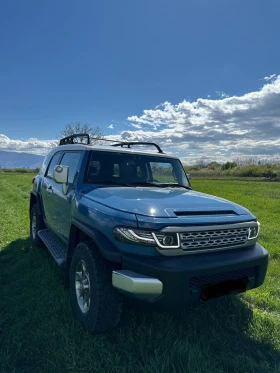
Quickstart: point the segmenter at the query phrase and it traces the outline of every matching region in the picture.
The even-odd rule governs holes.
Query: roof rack
[[[164,153],[158,144],[151,142],[129,142],[114,140],[107,139],[96,137],[90,137],[89,134],[85,133],[82,133],[78,134],[73,134],[64,138],[60,139],[59,145],[75,144],[79,144],[90,145],[91,143],[91,139],[94,140],[104,141],[115,142],[115,144],[111,144],[111,146],[113,146],[118,147],[116,146],[131,148],[132,145],[149,146],[155,146],[158,151],[158,153],[164,154]]]
[[[116,140],[102,138],[94,137],[90,137],[90,139],[102,141],[114,142],[116,144],[111,144],[111,146],[113,146],[118,147],[116,146],[131,148],[131,145],[139,145],[154,146],[157,148],[158,152],[164,154],[164,153],[158,144],[151,142],[128,142]]]
[[[159,153],[164,154],[164,153],[158,144],[151,142],[120,142],[118,143],[110,145],[113,146],[118,147],[116,146],[131,148],[131,145],[140,145],[151,146],[155,146]]]
[[[74,144],[82,144],[89,145],[90,143],[90,139],[89,134],[85,133],[80,133],[82,134],[74,134],[61,139],[59,143],[59,145]]]

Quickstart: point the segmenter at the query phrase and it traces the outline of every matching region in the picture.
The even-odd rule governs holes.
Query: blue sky
[[[194,157],[200,156],[205,147],[208,157],[222,160],[233,156],[278,156],[277,150],[280,130],[279,118],[280,96],[278,75],[280,74],[279,21],[280,1],[247,1],[203,0],[187,1],[183,0],[99,1],[86,0],[80,1],[65,0],[55,1],[1,1],[0,16],[0,134],[4,135],[0,144],[0,149],[13,150],[4,146],[8,139],[16,146],[17,142],[35,138],[42,140],[53,140],[67,122],[79,121],[102,127],[105,134],[140,139],[155,139],[179,150],[181,155],[190,154]],[[226,120],[231,128],[224,126],[220,115],[217,131],[221,135],[218,139],[213,132],[218,119],[213,122],[201,112],[202,105],[212,112],[228,110],[228,100],[239,96],[240,106],[248,94],[252,96],[245,119],[235,114]],[[255,142],[254,131],[264,143],[248,152],[243,151],[249,148],[244,143],[244,134],[248,134],[248,142]],[[187,114],[188,102],[197,112],[192,114],[192,118],[200,116],[204,121],[206,128],[192,120]],[[254,123],[255,112],[251,112],[256,95],[260,94],[258,116]],[[267,129],[269,117],[271,129],[267,134],[260,134],[262,126]],[[179,143],[172,139],[174,132],[183,134]],[[222,152],[224,141],[232,141],[227,152]],[[204,139],[205,131],[210,125],[213,134]],[[266,141],[271,141],[269,150],[265,155]],[[186,115],[178,118],[182,107]],[[208,154],[216,145],[221,147]]]

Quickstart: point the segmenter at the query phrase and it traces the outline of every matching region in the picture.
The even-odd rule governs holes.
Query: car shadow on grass
[[[116,329],[103,335],[91,335],[85,332],[78,321],[72,316],[68,291],[64,286],[64,276],[57,267],[46,249],[32,246],[30,240],[26,238],[17,240],[7,245],[0,253],[0,297],[1,301],[0,314],[0,371],[35,372],[129,372],[169,372],[276,372],[280,371],[280,352],[277,348],[280,332],[279,321],[268,314],[253,309],[244,302],[243,296],[230,296],[199,303],[195,306],[168,312],[155,309],[148,304],[131,301],[126,302],[121,323]]]
[[[280,340],[279,336],[280,328],[279,320],[271,318],[266,312],[255,310],[247,304],[243,295],[232,295],[214,299],[181,309],[166,311],[160,311],[151,306],[128,300],[121,325],[127,332],[127,336],[133,329],[134,340],[144,344],[147,349],[150,343],[146,338],[147,333],[153,339],[153,343],[161,353],[162,361],[166,361],[169,368],[175,367],[175,371],[214,372],[280,372],[280,352],[276,347]],[[190,370],[184,370],[187,365]]]

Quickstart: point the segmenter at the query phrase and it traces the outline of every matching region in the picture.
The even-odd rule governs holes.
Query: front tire
[[[122,296],[112,287],[112,269],[109,264],[105,262],[95,245],[91,242],[83,242],[77,245],[72,258],[69,275],[70,279],[70,290],[71,306],[74,314],[88,332],[93,333],[101,333],[113,329],[119,322],[122,310]]]
[[[45,227],[42,215],[39,214],[38,208],[37,204],[34,204],[31,209],[30,216],[30,237],[33,244],[38,246],[42,246],[43,244],[39,236],[38,235],[38,231],[39,231],[45,228]]]

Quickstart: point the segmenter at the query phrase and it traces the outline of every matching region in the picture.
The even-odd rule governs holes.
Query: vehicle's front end
[[[161,188],[149,186],[123,187],[96,188],[83,196],[87,199],[86,205],[90,208],[91,204],[100,221],[107,221],[101,230],[119,254],[119,269],[113,271],[112,278],[113,286],[123,294],[152,302],[156,302],[169,306],[196,302],[199,299],[206,299],[231,293],[240,292],[258,287],[263,283],[267,269],[268,255],[265,249],[257,243],[260,227],[255,217],[246,209],[229,201],[194,191],[190,189],[169,187]]]
[[[253,222],[226,225],[175,227],[167,227],[159,231],[149,232],[146,237],[151,233],[155,237],[160,237],[153,242],[160,256],[153,256],[133,255],[126,253],[122,255],[122,270],[113,273],[113,285],[130,295],[143,298],[150,301],[158,301],[167,305],[173,306],[184,303],[193,303],[200,298],[205,300],[210,298],[235,292],[239,292],[255,288],[263,283],[267,269],[268,255],[265,249],[256,242],[256,237],[251,239],[249,234],[258,230],[258,225]],[[179,245],[164,245],[163,241],[179,240]],[[137,236],[144,237],[143,231],[129,229],[130,234],[134,231]],[[148,292],[149,287],[157,289],[153,292]],[[120,281],[120,276],[125,276],[126,281]],[[144,286],[142,276],[147,276]],[[162,285],[158,284],[156,288],[154,284],[159,281]],[[138,281],[142,285],[138,291]],[[134,287],[130,286],[133,281]],[[127,274],[127,270],[132,271]]]

